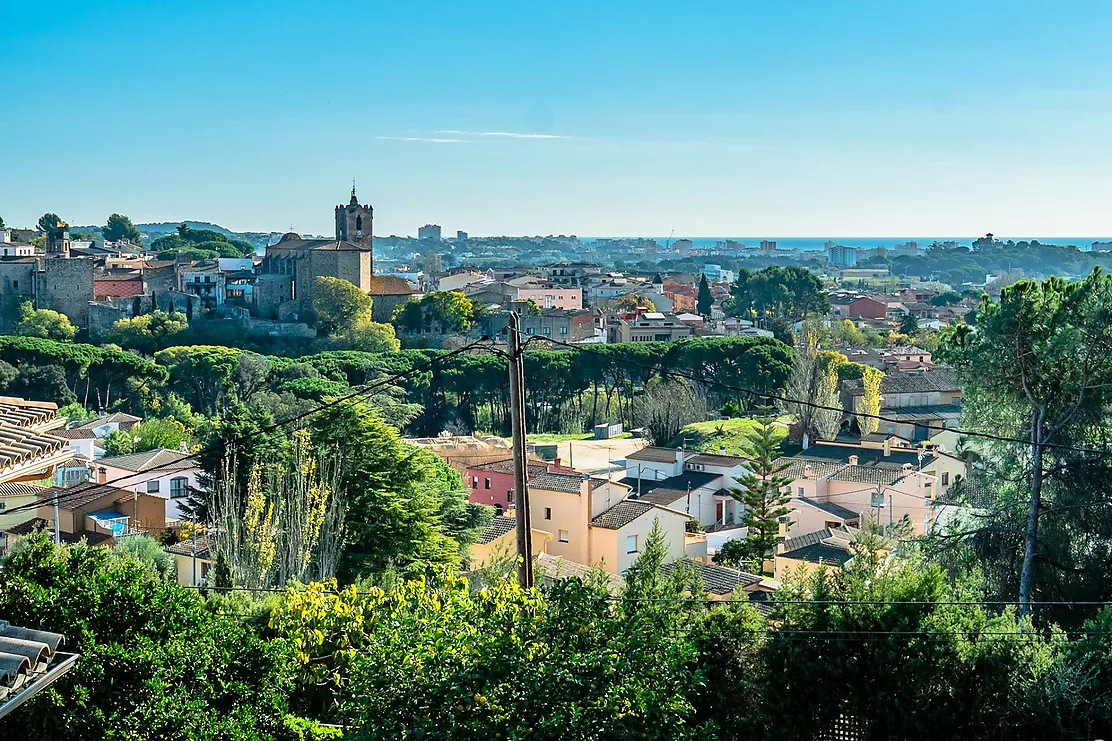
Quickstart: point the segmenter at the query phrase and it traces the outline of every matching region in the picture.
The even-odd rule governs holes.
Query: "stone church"
[[[296,322],[301,313],[311,308],[314,284],[316,277],[334,277],[349,281],[365,292],[373,294],[375,285],[373,270],[373,208],[368,204],[360,204],[353,185],[349,204],[335,206],[335,239],[304,239],[296,233],[286,233],[279,242],[267,247],[254,292],[254,302],[260,315]]]

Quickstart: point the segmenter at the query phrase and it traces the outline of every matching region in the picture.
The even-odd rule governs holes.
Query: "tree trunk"
[[[1033,410],[1031,435],[1032,445],[1032,473],[1030,498],[1025,537],[1025,548],[1020,577],[1018,614],[1021,619],[1030,616],[1033,585],[1033,565],[1038,542],[1038,522],[1041,506],[1041,495],[1043,483],[1043,441],[1042,429],[1045,417],[1045,403],[1042,408]]]

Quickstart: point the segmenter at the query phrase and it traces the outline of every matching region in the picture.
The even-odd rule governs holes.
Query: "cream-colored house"
[[[686,522],[693,518],[685,513],[637,500],[625,500],[592,519],[589,530],[592,563],[598,563],[608,572],[622,574],[636,561],[645,545],[655,523],[658,522],[665,539],[669,561],[684,557],[686,549],[685,536]]]
[[[530,513],[533,526],[553,535],[547,544],[547,553],[582,565],[591,566],[598,565],[612,574],[622,574],[637,558],[653,525],[654,520],[658,520],[667,540],[669,560],[683,557],[685,552],[685,526],[691,515],[649,502],[628,499],[631,489],[625,484],[578,474],[545,472],[530,481]]]
[[[512,514],[496,516],[493,521],[478,538],[477,542],[470,545],[468,562],[471,570],[478,569],[499,561],[516,558],[516,519]],[[546,552],[547,544],[552,538],[552,534],[532,527],[531,550],[534,558]]]
[[[918,534],[928,532],[938,524],[938,502],[946,500],[950,488],[967,473],[967,464],[963,459],[934,447],[918,447],[894,444],[900,439],[878,435],[860,444],[835,441],[815,444],[794,456],[780,459],[789,466],[782,474],[792,478],[792,527],[795,532],[809,532],[842,525],[859,525],[870,520],[885,524],[907,515]]]
[[[195,539],[187,539],[167,547],[166,551],[175,556],[178,583],[184,586],[196,586],[206,580],[215,560],[215,543],[210,537],[199,537]]]

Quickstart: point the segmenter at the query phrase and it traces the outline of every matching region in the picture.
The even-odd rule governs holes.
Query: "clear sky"
[[[72,224],[101,223],[114,210],[140,221],[207,219],[234,229],[332,233],[332,206],[347,199],[352,176],[376,212],[375,234],[412,234],[427,221],[479,234],[867,236],[928,234],[1097,235],[1112,233],[1112,3],[1021,0],[880,0],[512,2],[201,0],[148,2],[0,0],[4,42],[0,46],[0,215],[11,225],[31,225],[44,211],[55,211]]]

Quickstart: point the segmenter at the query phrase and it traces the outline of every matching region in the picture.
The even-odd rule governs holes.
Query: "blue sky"
[[[889,0],[678,2],[297,2],[256,0],[167,2],[1,2],[5,42],[0,45],[0,214],[9,224],[28,225],[50,209],[72,223],[99,223],[116,210],[140,221],[207,219],[235,229],[330,233],[333,205],[346,199],[352,176],[376,210],[375,234],[412,234],[427,221],[477,234],[868,236],[929,234],[1108,235],[1112,156],[1112,3],[1020,0],[907,3]]]

